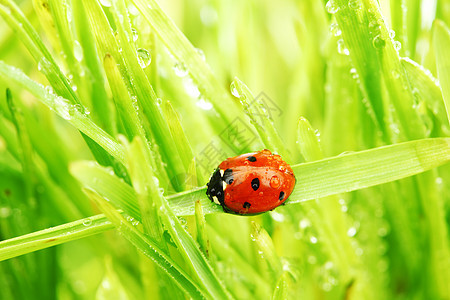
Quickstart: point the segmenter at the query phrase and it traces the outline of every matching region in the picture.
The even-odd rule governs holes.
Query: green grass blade
[[[156,34],[165,45],[174,57],[187,69],[203,95],[213,104],[215,109],[219,114],[221,118],[214,118],[214,122],[219,122],[226,126],[231,123],[232,119],[241,114],[231,96],[229,92],[217,80],[203,58],[195,48],[183,34],[175,25],[173,21],[166,15],[154,0],[134,0],[132,1],[154,29]]]
[[[450,160],[450,138],[437,138],[413,141],[339,156],[314,162],[292,166],[297,178],[297,185],[286,204],[291,204],[363,188],[396,180],[423,172],[443,164]],[[136,219],[140,220],[140,213],[138,212],[136,195],[131,187],[110,173],[107,169],[88,162],[78,162],[71,165],[71,172],[83,185],[94,190],[117,205],[123,199],[135,204],[135,208],[131,205],[128,209]],[[194,203],[196,199],[200,199],[205,214],[222,212],[221,208],[210,201],[206,196],[206,188],[199,188],[194,190],[180,193],[167,197],[173,211],[180,216],[194,215]]]
[[[252,124],[255,128],[264,144],[265,147],[283,156],[288,162],[289,160],[288,153],[284,145],[274,126],[273,121],[264,109],[263,105],[256,101],[252,103],[255,99],[250,90],[244,83],[237,78],[235,78],[231,85],[234,94],[237,94],[245,112],[249,117]]]
[[[7,82],[25,89],[31,93],[39,100],[60,116],[65,119],[80,131],[84,133],[115,158],[122,163],[124,162],[124,153],[121,145],[116,142],[113,138],[91,120],[87,116],[80,107],[81,106],[76,104],[74,105],[69,103],[66,99],[51,93],[41,85],[32,80],[21,71],[0,61],[0,77]]]
[[[7,0],[2,0],[0,3],[0,13],[5,20],[15,31],[19,35],[21,40],[25,45],[37,63],[40,69],[51,83],[57,94],[67,99],[74,104],[81,104],[64,74],[63,74],[50,53],[45,46],[37,33],[23,14],[13,1]],[[81,108],[84,113],[84,107]]]
[[[448,120],[450,120],[450,58],[448,54],[448,50],[450,46],[450,32],[447,26],[441,21],[436,21],[434,25],[433,32],[433,41],[436,59],[436,65],[438,72],[438,77],[447,113]]]
[[[191,297],[195,299],[206,297],[199,288],[192,280],[189,275],[184,272],[168,255],[161,250],[155,242],[141,232],[134,226],[129,223],[109,202],[95,193],[89,190],[85,190],[86,194],[93,200],[123,235],[128,240],[140,251],[145,255],[151,259],[174,280],[175,283]]]
[[[407,73],[410,82],[413,89],[425,103],[429,111],[431,111],[439,122],[440,128],[447,136],[450,132],[449,120],[447,116],[446,106],[443,99],[440,87],[436,79],[432,76],[430,72],[415,62],[407,58],[402,58],[401,62]]]
[[[425,139],[381,147],[334,157],[318,161],[292,166],[297,180],[296,186],[286,204],[324,197],[329,195],[352,191],[396,180],[417,174],[431,169],[448,162],[450,158],[450,138],[435,138],[433,139]]]
[[[91,217],[64,224],[46,229],[3,241],[0,242],[0,261],[54,246],[104,232],[115,227],[108,221],[104,215],[97,215]]]

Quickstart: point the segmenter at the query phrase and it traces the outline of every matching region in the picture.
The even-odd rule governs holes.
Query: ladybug
[[[279,155],[270,153],[272,151],[265,149],[257,152],[249,153],[226,159],[215,170],[211,176],[208,184],[206,193],[210,200],[223,207],[225,212],[241,214],[257,214],[272,210],[285,202],[290,195],[295,185],[296,180],[292,169]]]

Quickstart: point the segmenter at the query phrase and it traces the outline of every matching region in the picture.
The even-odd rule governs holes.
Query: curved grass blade
[[[128,240],[139,250],[153,261],[173,279],[175,283],[191,297],[195,299],[201,298],[205,298],[204,294],[191,278],[163,251],[159,247],[155,242],[141,232],[134,226],[132,225],[106,200],[91,190],[84,190],[90,199],[92,199],[111,221],[122,234]]]
[[[103,215],[98,215],[64,224],[10,239],[0,242],[0,261],[1,261],[29,253],[79,239],[107,231],[114,228],[110,221]]]
[[[286,205],[359,189],[400,179],[423,172],[444,164],[450,160],[450,138],[435,138],[412,141],[334,157],[314,162],[296,165],[292,167],[297,177],[297,184]],[[20,255],[90,235],[103,232],[112,228],[110,224],[104,227],[91,229],[83,228],[82,234],[78,235],[77,226],[82,221],[77,221],[46,230],[5,241],[0,243],[0,260]],[[140,216],[137,206],[137,199],[133,189],[129,185],[110,173],[107,169],[88,162],[76,162],[71,165],[71,173],[86,187],[95,190],[104,197],[111,200],[115,205],[120,206],[120,201],[130,201],[130,211],[135,211],[133,216],[140,221]],[[194,204],[196,200],[200,200],[204,214],[217,213],[223,212],[220,207],[212,203],[206,196],[206,187],[195,189],[167,196],[172,211],[179,216],[195,215]],[[39,241],[45,238],[56,238],[60,236],[64,231],[64,240],[59,239],[54,241],[22,250],[19,246],[17,250],[11,250],[8,246],[11,242],[24,240],[28,242]],[[92,217],[100,221],[100,216]]]
[[[438,77],[440,84],[448,118],[450,121],[450,58],[448,54],[448,50],[450,45],[450,32],[449,30],[442,21],[437,20],[434,24],[433,33],[433,42],[435,51],[436,61],[436,65],[438,73]]]
[[[51,93],[40,84],[32,80],[28,77],[20,70],[6,64],[2,61],[0,61],[0,78],[1,78],[8,83],[22,88],[28,91],[36,97],[41,102],[70,123],[80,131],[90,138],[120,162],[124,164],[124,156],[123,147],[119,144],[107,133],[93,122],[82,110],[80,105],[74,104],[76,105],[71,104],[64,98]]]

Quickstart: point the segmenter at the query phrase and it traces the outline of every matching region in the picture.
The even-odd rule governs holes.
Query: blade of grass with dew
[[[167,164],[165,168],[173,186],[176,191],[182,191],[184,188],[183,182],[176,181],[177,176],[186,172],[183,167],[183,163],[177,154],[177,148],[174,140],[176,137],[171,135],[167,120],[158,108],[157,103],[157,97],[145,73],[138,57],[138,53],[132,42],[131,37],[133,36],[126,6],[123,0],[113,1],[112,10],[118,32],[119,40],[119,45],[122,49],[123,57],[131,79],[131,83],[136,93],[137,99],[144,111],[149,122],[155,141],[161,149],[160,153],[165,163]]]
[[[163,235],[164,231],[159,214],[159,208],[161,207],[160,194],[149,162],[151,154],[143,152],[149,148],[145,148],[141,139],[137,137],[129,145],[125,140],[124,143],[126,151],[126,158],[131,180],[136,193],[144,231],[165,253],[169,253],[169,249]],[[171,294],[164,296],[175,299],[183,296],[173,283],[169,281],[166,292]],[[166,275],[160,270],[156,271],[161,279],[165,280]],[[142,169],[141,165],[148,166]]]
[[[232,262],[238,271],[242,278],[239,278],[239,282],[242,283],[246,290],[257,299],[263,299],[271,292],[269,283],[254,267],[248,260],[243,257],[242,253],[238,252],[233,245],[229,243],[226,239],[216,232],[210,224],[207,224],[207,228],[210,238],[213,253],[218,257],[218,261]],[[224,280],[229,285],[230,291],[237,292],[236,289],[232,289],[231,286],[236,284],[236,278],[233,278],[233,281]],[[252,289],[248,290],[250,286]]]
[[[114,226],[108,221],[104,215],[98,215],[64,224],[46,229],[3,241],[0,242],[0,261],[15,257],[64,243],[80,239],[106,231],[114,228]]]
[[[206,296],[202,290],[198,287],[188,274],[185,273],[182,268],[178,265],[147,236],[141,232],[134,226],[132,225],[106,200],[91,190],[85,190],[85,192],[91,200],[92,199],[111,221],[127,240],[131,242],[138,250],[151,259],[174,280],[174,281],[186,294],[195,299],[199,298],[203,298]]]
[[[33,158],[33,150],[31,142],[27,131],[25,126],[24,117],[22,113],[15,104],[10,90],[8,88],[6,91],[6,96],[7,104],[11,114],[12,123],[14,124],[18,137],[19,144],[19,148],[21,148],[19,161],[21,162],[25,188],[27,204],[34,208],[36,205],[33,193],[34,187],[35,178],[35,174]]]
[[[297,185],[286,204],[288,205],[304,201],[355,190],[400,179],[420,173],[446,163],[450,160],[450,139],[444,138],[434,138],[414,141],[362,151],[309,163],[292,166],[297,178]],[[133,189],[127,184],[111,174],[107,169],[88,162],[76,162],[71,165],[71,172],[83,185],[96,191],[117,205],[125,200],[135,205],[128,210],[134,211],[136,219],[140,220],[140,214],[136,206],[137,200]],[[207,188],[203,187],[189,191],[179,193],[167,197],[173,211],[179,216],[194,215],[193,204],[197,199],[201,201],[205,214],[222,212],[222,208],[210,202],[205,193]]]
[[[438,77],[447,113],[448,120],[450,120],[450,59],[448,55],[448,50],[450,46],[450,32],[447,26],[441,21],[437,20],[434,24],[433,29],[433,42],[436,59],[436,65],[438,73]]]
[[[414,98],[411,87],[407,79],[406,73],[400,62],[399,55],[394,45],[394,42],[386,25],[377,2],[373,0],[362,0],[368,13],[368,21],[377,24],[379,31],[378,36],[372,36],[371,41],[377,37],[383,40],[383,46],[377,48],[377,52],[374,47],[371,52],[376,52],[377,56],[380,63],[385,85],[389,94],[389,98],[394,106],[404,133],[408,139],[418,139],[427,137],[426,129],[415,108],[414,103]]]
[[[98,121],[98,124],[109,133],[113,134],[115,125],[112,111],[110,109],[107,96],[104,87],[97,84],[98,90],[91,92],[92,88],[91,84],[95,84],[95,81],[90,81],[90,76],[86,76],[85,68],[94,70],[94,75],[97,75],[96,79],[100,78],[99,77],[95,68],[98,68],[97,53],[94,53],[95,57],[85,57],[82,46],[75,36],[75,31],[73,27],[74,23],[69,22],[69,16],[73,15],[71,2],[66,0],[51,0],[48,4],[54,21],[54,25],[58,32],[58,39],[64,54],[64,59],[70,73],[72,84],[78,86],[76,90],[81,99],[90,99],[91,94],[95,100],[91,100],[92,113],[91,117]],[[83,35],[87,35],[88,40],[90,32],[83,31]],[[75,26],[83,21],[80,18],[80,21],[75,22]],[[93,63],[93,66],[87,65],[88,62]],[[92,47],[92,45],[87,45],[84,42],[84,45]],[[93,43],[92,39],[87,42]],[[87,53],[89,55],[93,54]]]
[[[421,15],[421,2],[414,0],[405,0],[403,1],[389,1],[392,27],[393,31],[391,35],[395,34],[396,38],[401,44],[400,54],[403,56],[414,57],[415,55],[417,37],[420,32],[420,22],[419,22]]]
[[[352,9],[348,5],[348,1],[340,0],[332,0],[327,3],[327,10],[335,16],[338,25],[342,33],[343,39],[338,40],[338,52],[344,55],[349,55],[354,66],[359,76],[361,89],[364,99],[367,99],[370,104],[369,113],[372,117],[377,128],[382,134],[383,140],[388,141],[388,135],[384,118],[384,106],[382,100],[382,83],[380,71],[380,65],[373,47],[384,46],[385,42],[377,35],[375,40],[370,35],[369,21],[365,11],[361,9],[362,5],[360,0],[352,1]]]
[[[195,201],[195,219],[196,221],[197,239],[198,244],[199,242],[200,248],[203,252],[205,256],[211,260],[210,254],[211,252],[211,248],[209,240],[207,236],[206,227],[206,222],[203,211],[201,203],[199,200]]]
[[[177,155],[170,154],[177,152],[167,125],[156,105],[156,96],[144,72],[139,64],[136,50],[132,45],[128,39],[132,36],[130,24],[125,11],[124,4],[120,1],[114,4],[113,14],[118,27],[119,43],[116,39],[112,32],[111,27],[100,5],[97,1],[83,1],[87,11],[90,23],[97,41],[99,48],[100,56],[104,56],[109,53],[119,65],[119,69],[127,85],[133,92],[145,113],[148,120],[153,120],[149,123],[151,133],[162,149],[161,153],[167,165],[165,168],[168,173],[169,178],[176,178],[177,174],[183,173],[182,166]],[[180,186],[175,188],[180,191]],[[122,52],[117,51],[121,48]]]
[[[90,80],[87,84],[91,95],[86,97],[91,99],[92,105],[96,113],[100,115],[101,125],[109,132],[110,127],[108,126],[113,124],[112,120],[108,121],[112,118],[113,112],[108,105],[109,99],[105,87],[105,79],[102,72],[101,65],[101,58],[96,48],[95,40],[93,34],[90,29],[88,19],[81,0],[71,0],[72,8],[72,13],[74,20],[78,20],[75,23],[75,29],[77,38],[81,46],[84,65],[83,66],[87,71],[88,76]],[[110,124],[103,124],[106,122],[110,122]]]
[[[273,121],[264,109],[265,109],[262,104],[251,102],[255,99],[248,87],[236,77],[230,86],[237,94],[245,112],[249,117],[253,126],[254,126],[265,146],[269,149],[283,156],[289,162],[288,152],[274,126]],[[259,116],[259,120],[255,119]]]
[[[337,265],[339,270],[339,276],[338,281],[344,291],[345,286],[357,278],[356,282],[358,286],[357,290],[359,293],[353,295],[354,299],[363,298],[368,299],[377,297],[376,292],[371,292],[372,295],[361,293],[361,291],[370,290],[370,286],[362,272],[361,267],[361,262],[356,255],[353,248],[356,241],[352,240],[348,235],[347,220],[345,214],[343,213],[337,196],[330,196],[319,199],[309,204],[310,209],[305,212],[320,236],[326,252],[328,252],[329,257],[333,259],[333,263]],[[301,117],[298,123],[298,143],[300,151],[306,162],[311,162],[323,159],[322,149],[315,131],[310,124],[305,118]],[[314,224],[322,224],[319,226]]]
[[[37,63],[40,70],[45,75],[57,94],[69,100],[73,104],[81,104],[75,93],[72,89],[67,79],[58,66],[50,53],[45,46],[37,33],[29,22],[17,6],[12,0],[0,0],[0,13],[5,20],[10,26],[20,37],[20,39],[25,45]],[[83,106],[79,107],[84,110]]]
[[[252,239],[254,239],[258,249],[258,253],[262,252],[262,254],[271,272],[270,276],[279,277],[282,271],[282,264],[280,258],[277,254],[272,240],[270,236],[264,228],[259,224],[253,221],[252,220],[251,225],[252,230],[251,233]]]
[[[302,201],[355,190],[396,180],[417,174],[434,168],[446,163],[450,160],[450,138],[432,138],[391,145],[334,157],[313,162],[293,166],[294,173],[296,174],[297,184],[287,203],[296,203]]]
[[[441,124],[437,124],[441,127],[438,132],[442,131],[446,135],[450,135],[450,126],[445,104],[441,92],[440,86],[436,79],[431,75],[430,71],[426,70],[420,65],[406,57],[401,59],[402,65],[406,71],[410,82],[413,88],[413,91],[417,92],[423,100],[428,108],[434,115]]]
[[[289,286],[288,280],[289,274],[288,272],[284,271],[279,278],[277,282],[276,286],[272,295],[272,300],[287,300],[289,299],[288,295],[289,296],[288,292]]]
[[[214,118],[215,122],[220,122],[225,126],[231,123],[232,119],[236,116],[240,116],[241,113],[230,94],[217,80],[202,56],[176,26],[172,20],[166,15],[154,0],[132,0],[134,4],[153,28],[156,34],[165,45],[174,57],[186,67],[202,94],[213,103],[215,109],[219,114],[221,118]],[[238,135],[239,142],[245,143]]]
[[[143,152],[143,146],[141,142],[133,141],[130,155],[127,159],[131,159],[130,164],[140,165],[143,170],[148,176],[147,184],[149,189],[154,190],[150,192],[153,197],[153,201],[158,209],[158,214],[164,226],[169,232],[185,262],[191,269],[193,273],[199,279],[199,283],[209,294],[214,299],[226,299],[230,298],[228,292],[219,279],[205,257],[200,250],[192,237],[184,229],[175,215],[171,210],[166,199],[164,199],[158,190],[158,186],[154,182],[152,170],[150,164],[142,164],[142,159],[146,157]]]
[[[20,70],[8,65],[1,61],[0,62],[0,77],[7,82],[23,88],[31,93],[39,100],[60,116],[68,121],[76,128],[88,136],[112,156],[122,163],[124,162],[122,146],[119,144],[111,137],[86,116],[86,114],[79,110],[79,106],[70,104],[66,99],[51,93],[42,86],[29,78]]]
[[[186,136],[181,123],[178,115],[169,101],[162,102],[162,110],[169,127],[171,134],[175,139],[175,144],[177,148],[177,152],[184,166],[185,172],[188,172],[188,170],[193,158],[193,153],[189,141]]]

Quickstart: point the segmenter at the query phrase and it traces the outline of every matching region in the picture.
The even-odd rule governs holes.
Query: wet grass
[[[0,0],[0,29],[0,216],[0,295],[2,299],[186,299],[298,299],[450,299],[449,207],[450,187],[449,91],[450,1],[442,0],[429,7],[416,1],[381,1],[366,0],[229,2],[173,1],[157,3],[149,0],[126,1],[50,0],[20,1]],[[298,183],[285,205],[270,212],[251,217],[226,214],[206,197],[204,186],[214,168],[227,157],[266,148],[278,153],[293,167]]]

